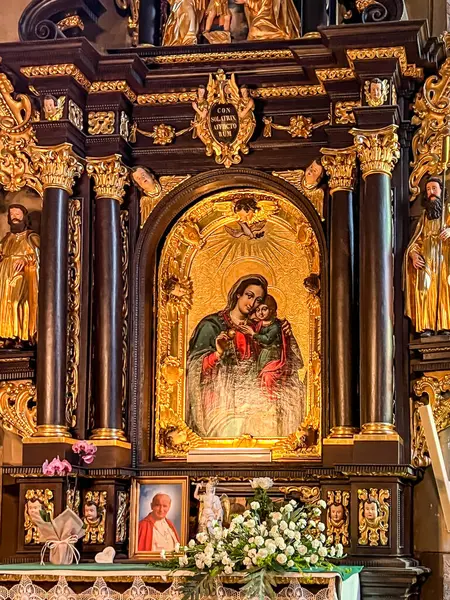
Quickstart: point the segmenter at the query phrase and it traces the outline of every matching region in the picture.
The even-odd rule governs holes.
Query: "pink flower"
[[[89,455],[82,456],[82,460],[87,464],[91,464],[94,461],[95,457],[93,454],[89,454]]]
[[[72,447],[73,452],[79,454],[84,459],[84,455],[91,456],[95,455],[97,451],[97,447],[95,445],[84,440],[82,440],[75,443]]]
[[[42,467],[43,474],[51,476],[63,476],[71,472],[72,472],[72,466],[66,459],[60,460],[59,455],[49,463],[47,459],[43,464]]]

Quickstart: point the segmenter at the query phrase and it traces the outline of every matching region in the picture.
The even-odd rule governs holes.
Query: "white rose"
[[[179,557],[179,566],[182,567],[188,565],[188,557],[185,555]]]
[[[289,524],[289,529],[294,530],[296,529],[296,523],[293,521],[292,520]]]
[[[288,523],[287,525],[286,521],[282,520],[279,525],[280,530],[283,531],[287,529],[288,527]]]
[[[324,543],[326,539],[324,534],[320,534],[319,539],[322,543]]]
[[[318,549],[321,545],[320,541],[316,539],[314,539],[311,543],[312,548],[314,549]]]
[[[287,558],[285,554],[278,554],[276,557],[276,561],[280,564],[284,564],[287,562]]]
[[[195,562],[198,569],[203,569],[205,565],[204,566],[204,561],[200,557],[196,557]]]
[[[305,562],[310,563],[310,558],[309,556],[305,556],[305,559],[304,557]]]
[[[249,510],[245,510],[243,514],[241,515],[245,518],[249,517],[251,514],[251,513]]]
[[[260,507],[260,503],[256,501],[255,501],[250,504],[250,505],[253,510],[258,510]]]
[[[250,537],[248,540],[249,545],[250,544],[253,544],[255,540],[255,538],[254,537]]]
[[[255,544],[258,546],[263,546],[264,544],[264,538],[261,536],[256,536],[255,539]]]
[[[298,549],[298,553],[302,556],[306,555],[308,551],[308,550],[306,546],[302,544],[303,545],[300,545]]]
[[[254,489],[258,488],[265,489],[265,490],[270,489],[273,485],[273,481],[271,478],[265,477],[262,477],[258,478],[254,478],[254,479],[250,481],[251,487]]]
[[[238,540],[237,538],[233,540],[232,543],[232,547],[236,548],[239,544],[239,538]]]
[[[284,533],[285,536],[290,539],[293,539],[295,535],[293,531],[291,529],[287,529]]]
[[[254,519],[249,519],[243,523],[246,528],[254,528],[256,524],[256,523]]]
[[[191,539],[188,544],[189,549],[190,548],[193,548],[195,545],[195,540]]]
[[[248,567],[249,566],[253,563],[252,562],[250,558],[246,557],[243,560],[243,564]]]
[[[329,549],[329,553],[330,557],[334,557],[336,553],[336,550],[334,546],[333,546]]]
[[[243,549],[244,552],[248,552],[249,548],[248,544],[246,544]]]
[[[310,520],[309,523],[310,526],[314,528],[315,526],[316,528],[316,521],[314,520]]]
[[[214,554],[214,548],[212,547],[213,546],[209,544],[205,547],[204,552],[205,556],[213,556]]]
[[[307,522],[304,518],[300,518],[298,522],[298,526],[302,529],[306,527],[307,526]]]
[[[256,556],[257,552],[257,550],[253,548],[248,551],[248,556],[253,558],[254,557]]]
[[[274,541],[276,545],[279,549],[283,550],[287,547],[286,546],[285,542],[282,537],[276,537]]]
[[[269,530],[270,535],[274,537],[278,535],[279,531],[278,527],[279,526],[275,525]]]
[[[233,571],[232,567],[227,565],[228,566],[225,566],[224,570],[225,574],[231,574]]]
[[[197,541],[202,544],[206,543],[208,540],[208,536],[206,533],[202,532],[201,532],[196,535],[196,537]]]
[[[294,510],[292,505],[290,504],[288,504],[284,506],[284,512],[288,513],[289,514]]]
[[[294,562],[293,560],[289,560],[287,563],[287,567],[291,568],[292,567],[294,566]]]
[[[239,515],[233,518],[233,522],[236,524],[242,524],[244,521],[245,520],[243,515]]]
[[[295,531],[294,534],[294,538],[296,541],[300,540],[301,536],[300,532],[299,531]]]
[[[293,546],[289,545],[288,545],[285,550],[286,555],[291,556],[295,553]]]
[[[296,501],[292,499],[291,501],[290,499],[290,506],[291,504],[294,508],[295,507],[297,506],[297,502]]]
[[[164,561],[166,558],[166,550],[161,550],[160,555],[160,556]]]
[[[318,505],[323,509],[325,509],[327,505],[326,506],[326,502],[322,499],[321,498],[318,502]]]
[[[265,545],[269,554],[274,554],[276,551],[276,546],[272,540],[266,540]]]
[[[303,511],[303,512],[300,513],[300,517],[305,518],[306,520],[307,516],[307,513]]]
[[[325,524],[321,522],[319,522],[317,528],[318,526],[319,531],[323,532],[325,529]]]
[[[313,509],[313,513],[314,515],[319,517],[321,515],[321,511],[319,507],[318,509],[317,507]]]
[[[282,518],[282,516],[280,512],[273,512],[275,513],[271,513],[271,516],[272,520],[276,522],[281,520]]]
[[[310,558],[310,563],[314,565],[315,564],[318,562],[319,558],[317,554],[312,554]]]
[[[212,566],[213,558],[211,556],[207,556],[204,562],[206,567],[208,567],[208,568]]]
[[[258,557],[263,559],[267,557],[268,555],[268,550],[264,548],[260,548],[258,551],[257,555]]]
[[[336,557],[339,558],[343,556],[343,545],[339,543],[336,546]]]
[[[320,547],[318,551],[319,556],[324,557],[326,557],[328,553],[326,548],[324,547]]]

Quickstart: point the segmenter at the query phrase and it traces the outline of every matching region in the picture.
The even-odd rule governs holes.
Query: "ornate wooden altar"
[[[412,343],[410,358],[408,321],[403,317],[402,259],[410,234],[410,222],[419,209],[410,210],[409,161],[414,158],[411,194],[426,174],[440,174],[442,166],[424,125],[437,108],[428,103],[420,114],[419,145],[411,147],[415,125],[413,98],[446,57],[445,44],[429,38],[426,22],[400,21],[399,2],[381,2],[386,19],[372,22],[370,3],[348,3],[346,24],[331,26],[305,9],[303,37],[293,40],[162,47],[154,10],[158,2],[143,3],[140,23],[135,3],[129,2],[133,46],[101,51],[85,37],[65,37],[82,29],[94,40],[95,25],[104,8],[100,1],[72,3],[32,3],[21,18],[20,31],[25,43],[0,44],[1,182],[6,195],[32,190],[30,204],[40,215],[38,343],[0,348],[0,412],[4,428],[1,554],[3,562],[35,562],[40,552],[39,540],[27,515],[27,503],[36,498],[52,514],[93,501],[103,509],[102,534],[82,542],[82,557],[89,559],[106,545],[115,547],[118,559],[127,560],[130,481],[133,477],[188,477],[194,482],[218,476],[220,486],[236,496],[246,495],[251,476],[272,476],[277,496],[293,494],[304,500],[320,496],[328,502],[327,532],[345,545],[348,564],[365,565],[361,575],[363,597],[416,597],[429,571],[414,558],[412,532],[413,489],[428,461],[419,422],[411,432],[410,379],[449,368],[447,336]],[[208,405],[203,397],[195,398],[194,366],[186,365],[189,337],[208,312],[217,311],[238,278],[258,271],[278,303],[279,317],[286,317],[302,351],[302,407],[295,428],[282,421],[268,433],[256,414],[240,428],[223,429],[208,422]],[[94,440],[98,450],[94,465],[80,468],[80,496],[69,499],[63,478],[43,477],[40,464],[56,455],[72,460],[73,438]],[[261,449],[272,461],[248,463],[241,458]],[[449,79],[445,62],[438,79],[442,95]],[[338,526],[329,512],[335,504],[343,507]],[[308,183],[308,169],[322,169],[316,183]],[[206,463],[191,459],[200,448],[210,457]],[[374,521],[365,514],[366,503],[377,505]],[[191,532],[195,527],[195,503],[191,497]],[[228,463],[213,459],[230,450]],[[423,157],[434,153],[437,157],[431,166]],[[216,275],[220,300],[213,298]],[[245,265],[237,259],[250,248]],[[247,221],[239,214],[260,213]]]

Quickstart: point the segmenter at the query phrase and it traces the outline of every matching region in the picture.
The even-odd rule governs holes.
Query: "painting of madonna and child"
[[[193,331],[189,343],[187,363],[187,387],[189,412],[188,425],[202,437],[238,437],[246,432],[257,437],[275,437],[286,436],[296,430],[302,420],[305,404],[305,385],[301,380],[299,374],[304,365],[302,354],[289,322],[280,315],[276,298],[269,293],[269,283],[263,275],[255,273],[239,277],[229,290],[226,304],[223,309],[202,318]]]

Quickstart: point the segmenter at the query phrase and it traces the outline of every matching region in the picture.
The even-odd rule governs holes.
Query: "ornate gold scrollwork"
[[[329,119],[316,123],[312,123],[312,118],[301,115],[291,116],[289,124],[287,126],[275,124],[272,117],[263,117],[264,129],[263,136],[267,138],[272,137],[272,129],[283,131],[287,131],[292,138],[307,138],[312,136],[314,130],[329,124],[330,120]]]
[[[0,382],[0,420],[3,428],[12,432],[22,437],[31,437],[36,431],[36,389],[32,381],[23,380],[17,381],[6,381]]]
[[[306,183],[305,178],[305,171],[301,169],[296,170],[291,170],[278,172],[274,171],[272,175],[279,177],[283,179],[298,189],[305,197],[309,199],[319,215],[323,220],[323,213],[324,191],[322,188],[317,185],[311,186]]]
[[[400,147],[397,134],[398,125],[390,125],[383,128],[374,130],[353,128],[350,132],[354,137],[355,145],[361,165],[362,172],[364,180],[369,174],[378,173],[391,175],[394,167],[400,157]]]
[[[353,111],[355,107],[356,108],[361,106],[361,101],[337,101],[334,110],[335,124],[343,125],[356,123],[356,119]]]
[[[111,81],[96,81],[91,84],[89,90],[90,94],[98,93],[121,92],[133,103],[136,101],[137,96],[125,80],[113,80]]]
[[[358,489],[359,508],[358,513],[359,532],[358,545],[363,546],[388,546],[388,540],[390,509],[389,501],[391,496],[390,490],[371,488],[369,489]]]
[[[57,23],[57,27],[62,31],[65,31],[72,28],[76,27],[83,31],[85,26],[80,16],[76,14],[74,15],[70,15],[62,19]]]
[[[79,177],[82,174],[83,166],[79,158],[73,152],[71,144],[65,143],[51,147],[33,147],[31,151],[31,158],[36,172],[39,173],[44,189],[53,187],[65,189],[71,196],[75,177]]]
[[[214,52],[208,53],[189,53],[169,55],[154,56],[151,60],[159,64],[169,64],[189,62],[191,63],[200,62],[214,62],[251,60],[281,60],[292,59],[294,54],[289,50],[253,50],[249,51]]]
[[[423,79],[423,69],[418,67],[414,64],[408,64],[407,60],[406,49],[402,46],[398,46],[396,47],[383,47],[367,48],[346,50],[347,59],[351,68],[354,69],[354,61],[383,59],[393,58],[397,58],[399,62],[400,70],[403,76],[418,79]]]
[[[416,381],[413,387],[414,393],[418,399],[414,401],[413,411],[412,432],[412,442],[413,450],[412,461],[415,466],[425,467],[431,464],[424,432],[419,413],[419,407],[424,404],[422,396],[427,395],[431,407],[436,428],[438,433],[450,427],[450,385],[450,372],[435,372],[432,374],[426,374]]]
[[[86,170],[89,176],[94,178],[94,189],[97,198],[111,198],[116,200],[122,204],[125,193],[125,186],[129,184],[129,169],[122,163],[120,154],[116,154],[111,156],[95,158],[91,157],[87,158],[87,163]]]
[[[88,544],[103,544],[104,542],[106,530],[106,517],[107,491],[88,491],[84,497],[83,516],[83,521],[85,528],[85,534],[83,539],[83,543]]]
[[[342,490],[333,490],[327,492],[327,511],[326,515],[327,519],[326,525],[327,543],[332,544],[336,544],[341,543],[344,547],[349,545],[349,526],[350,514],[349,510],[350,498],[350,492]]]
[[[91,135],[110,135],[114,133],[115,119],[115,111],[101,111],[97,112],[88,112],[88,133]]]
[[[125,491],[117,491],[117,507],[118,505],[116,516],[116,532],[115,543],[124,543],[126,540],[128,531],[127,522],[129,511],[129,493]]]
[[[121,211],[120,217],[122,249],[122,266],[123,296],[122,319],[122,427],[125,432],[127,423],[126,414],[127,408],[128,372],[127,366],[128,362],[128,307],[129,287],[128,278],[129,256],[129,242],[128,229],[129,215],[128,211]]]
[[[22,67],[20,70],[22,74],[28,78],[55,77],[71,77],[82,87],[88,92],[92,84],[83,73],[73,64],[68,64],[63,64],[43,65]]]
[[[317,502],[321,498],[320,491],[320,486],[289,486],[287,487],[280,487],[280,491],[286,495],[294,495],[300,502],[308,504]]]
[[[76,412],[78,404],[79,382],[80,338],[80,316],[81,300],[80,296],[81,280],[81,217],[80,213],[81,203],[77,198],[69,203],[69,249],[68,272],[68,308],[67,341],[66,410],[66,422],[69,427],[76,427]]]
[[[321,149],[322,156],[322,163],[329,177],[329,187],[331,195],[338,190],[353,191],[355,183],[356,171],[356,149],[352,147],[340,149],[324,148]]]
[[[46,488],[47,489],[28,489],[25,493],[24,518],[24,541],[25,545],[32,545],[40,543],[40,537],[39,528],[33,522],[38,518],[42,518],[40,513],[43,511],[47,514],[50,520],[54,518],[54,512],[53,491]]]
[[[445,168],[442,155],[443,139],[450,134],[450,58],[447,58],[440,68],[438,75],[433,75],[427,78],[422,89],[417,95],[413,106],[415,114],[410,122],[415,125],[420,125],[414,136],[412,142],[413,160],[412,164],[413,168],[409,180],[411,196],[409,200],[414,201],[420,193],[420,183],[425,174],[432,176],[441,174]]]
[[[14,88],[5,74],[0,73],[0,184],[8,191],[18,191],[28,185],[42,196],[42,185],[37,176],[30,161],[30,150],[36,143],[36,138],[32,125],[33,110],[30,99],[24,95],[18,95],[16,100],[13,96]]]

